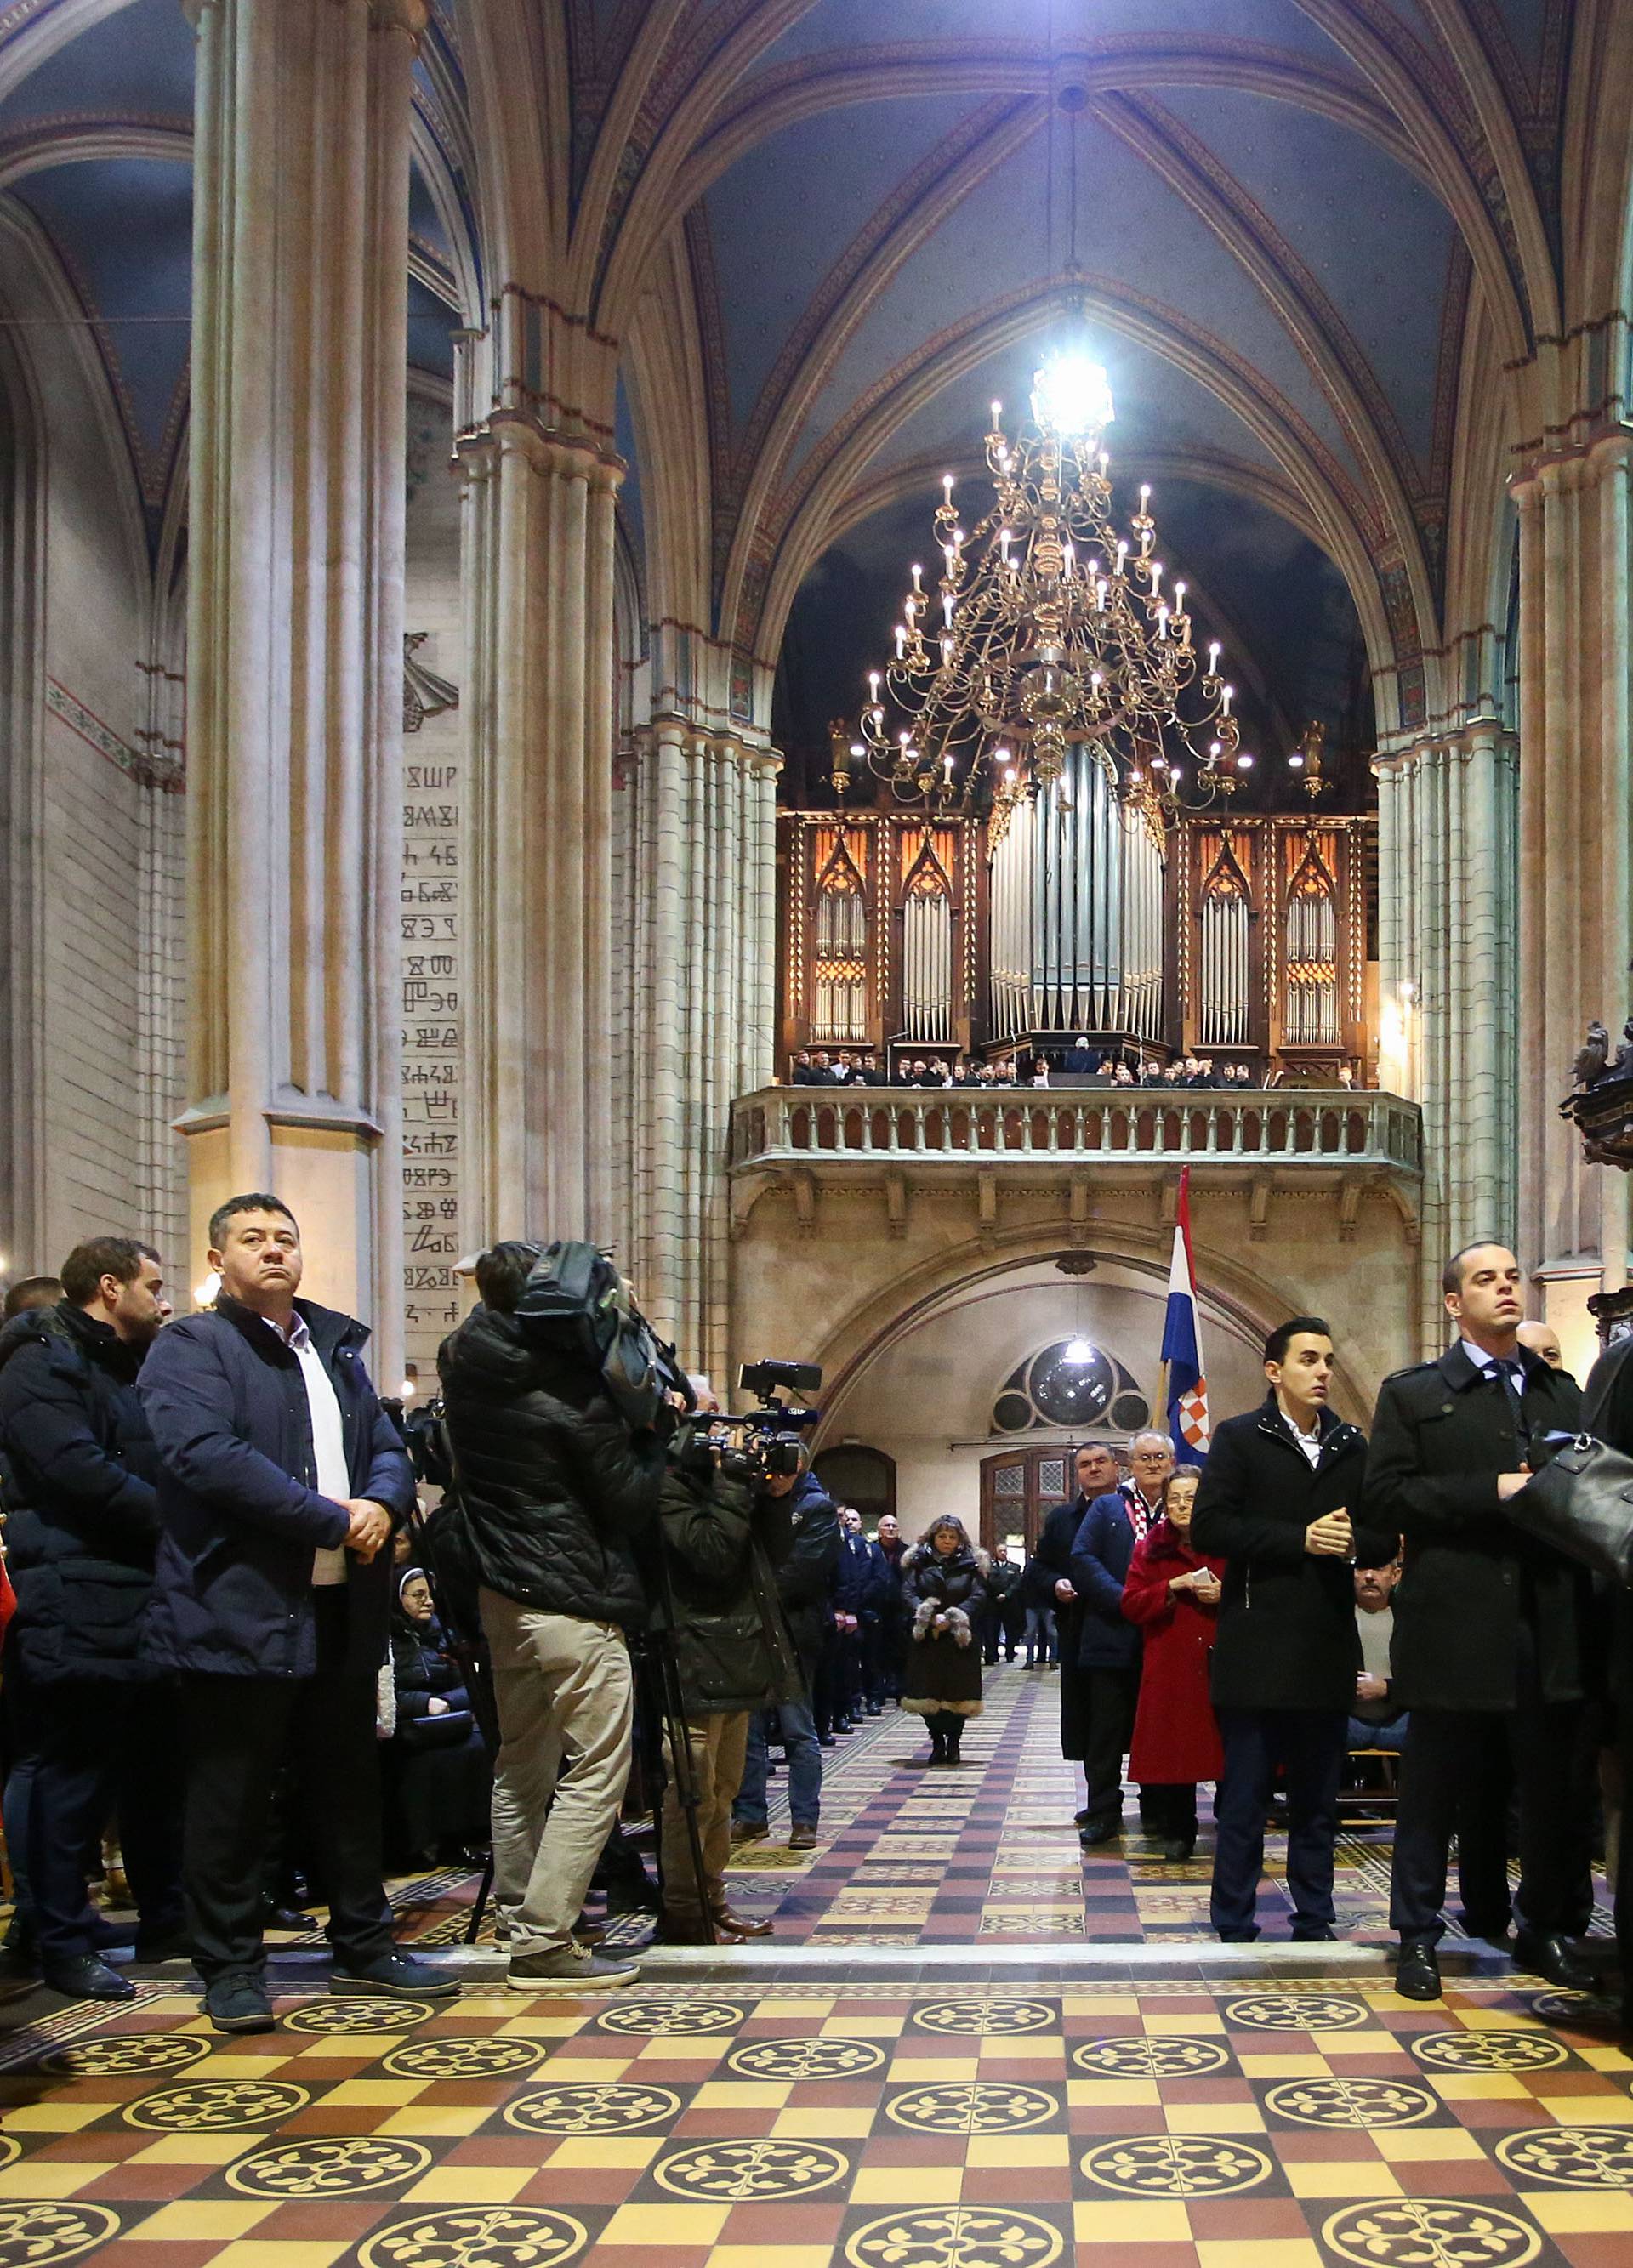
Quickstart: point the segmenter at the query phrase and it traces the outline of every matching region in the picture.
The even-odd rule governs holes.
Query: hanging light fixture
[[[1061,778],[1071,747],[1087,749],[1124,799],[1161,820],[1230,795],[1248,767],[1217,643],[1199,652],[1183,579],[1166,583],[1146,485],[1125,531],[1115,523],[1104,434],[1114,414],[1105,372],[1075,349],[1051,356],[1035,374],[1029,418],[1009,434],[995,401],[985,444],[994,501],[972,527],[965,528],[949,473],[934,519],[941,570],[931,584],[916,563],[894,633],[895,658],[870,676],[855,731],[833,735],[833,781],[842,793],[858,762],[887,783],[898,801],[941,807],[990,796],[999,808]]]

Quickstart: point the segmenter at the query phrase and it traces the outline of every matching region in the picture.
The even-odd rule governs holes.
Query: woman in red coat
[[[1215,1638],[1223,1563],[1198,1555],[1189,1542],[1193,1504],[1200,1476],[1193,1469],[1180,1469],[1166,1483],[1163,1517],[1136,1546],[1123,1593],[1122,1614],[1143,1631],[1143,1663],[1128,1775],[1140,1785],[1142,1808],[1168,1860],[1185,1861],[1193,1855],[1197,1832],[1196,1784],[1216,1779],[1223,1769],[1223,1752],[1209,1693],[1209,1659]]]

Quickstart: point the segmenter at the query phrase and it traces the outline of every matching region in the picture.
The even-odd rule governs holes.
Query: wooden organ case
[[[885,1055],[993,1053],[1036,1040],[1064,1043],[1082,1032],[1138,1061],[1190,1053],[1249,1064],[1258,1076],[1330,1084],[1346,1064],[1364,1082],[1374,1050],[1371,1011],[1376,821],[1372,817],[1238,814],[1185,818],[1156,849],[1080,801],[1061,827],[1040,810],[1030,838],[985,816],[787,811],[780,819],[781,1071],[794,1049],[871,1048]]]

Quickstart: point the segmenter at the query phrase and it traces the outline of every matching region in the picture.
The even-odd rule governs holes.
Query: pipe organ
[[[1126,813],[1094,762],[1079,751],[1060,780],[1006,814],[786,812],[780,819],[783,1048],[910,1045],[978,1053],[1040,1037],[1058,1042],[1080,1034],[1160,1057],[1189,1051],[1246,1061],[1260,1071],[1333,1075],[1346,1061],[1364,1077],[1372,1047],[1366,1010],[1376,822],[1371,816],[1236,815],[1187,818],[1159,837]]]

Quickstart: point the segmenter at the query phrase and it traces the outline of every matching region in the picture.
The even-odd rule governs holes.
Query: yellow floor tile
[[[1397,2196],[1404,2193],[1400,2180],[1389,2169],[1370,2161],[1295,2161],[1282,2169],[1296,2198],[1312,2198]]]
[[[1616,2046],[1580,2046],[1576,2051],[1589,2067],[1600,2071],[1618,2073],[1633,2071],[1633,2055]]]
[[[1255,2133],[1265,2132],[1264,2117],[1253,2103],[1168,2103],[1164,2110],[1168,2132],[1171,2133]]]
[[[851,2195],[852,2205],[928,2205],[954,2203],[960,2200],[964,2169],[957,2166],[863,2166],[855,2175]]]
[[[29,2161],[24,2160],[0,2171],[0,2198],[63,2198],[71,2197],[113,2169],[102,2163]]]
[[[1477,2134],[1465,2128],[1415,2127],[1398,2129],[1374,2129],[1371,2136],[1375,2146],[1385,2160],[1405,2163],[1448,2160],[1481,2160],[1487,2154]]]
[[[1074,2205],[1074,2234],[1077,2242],[1110,2246],[1142,2242],[1184,2242],[1189,2241],[1190,2230],[1186,2206],[1182,2201],[1121,2201],[1096,2199],[1077,2201]]]
[[[351,2249],[348,2240],[265,2241],[250,2238],[230,2243],[211,2261],[210,2268],[330,2268]]]
[[[351,2080],[330,2086],[316,2099],[323,2108],[399,2107],[412,2103],[427,2093],[432,2082],[427,2080]]]
[[[345,2033],[316,2036],[303,2045],[299,2058],[304,2078],[315,2078],[311,2067],[330,2058],[373,2059],[381,2057],[403,2043],[403,2034],[400,2032]],[[282,2076],[290,2076],[289,2064],[281,2066]],[[257,2064],[257,2073],[267,2073],[268,2066]]]
[[[1099,2080],[1068,2078],[1066,2087],[1067,2102],[1069,2107],[1140,2108],[1158,2106],[1161,2099],[1158,2083],[1152,2080]]]
[[[1318,2053],[1275,2053],[1257,2054],[1244,2052],[1239,2054],[1238,2060],[1244,2076],[1265,2080],[1329,2076],[1326,2057]]]
[[[394,2134],[421,2137],[466,2136],[474,2132],[492,2115],[488,2108],[478,2106],[440,2106],[432,2102],[419,2102],[392,2112],[374,2131],[384,2135]]]
[[[584,2028],[584,2016],[543,2011],[534,2014],[520,1996],[510,1995],[508,2005],[520,2012],[500,2025],[499,2036],[544,2038],[558,2038],[574,2036]]]
[[[576,2083],[596,2083],[624,2079],[631,2071],[632,2059],[627,2054],[547,2060],[546,2067],[552,2080]]]
[[[1424,2071],[1418,2075],[1447,2102],[1484,2100],[1509,2100],[1526,2098],[1529,2092],[1519,2077],[1510,2073],[1458,2074]]]
[[[536,2176],[537,2169],[527,2166],[457,2165],[433,2169],[401,2193],[406,2203],[462,2204],[510,2203]]]
[[[906,2019],[900,2015],[859,2016],[852,2015],[842,2017],[828,2015],[817,2029],[822,2036],[852,2036],[880,2039],[900,2036],[905,2029]]]
[[[4,2115],[6,2131],[15,2133],[68,2133],[80,2131],[104,2117],[112,2106],[105,2102],[69,2102],[47,2095],[35,2102],[10,2107]]]
[[[711,2066],[722,2059],[738,2044],[735,2035],[727,2032],[703,2036],[676,2033],[654,2033],[641,2048],[634,2059],[636,2066],[644,2060],[670,2062],[693,2062]]]
[[[1069,2136],[1006,2135],[995,2134],[971,2136],[966,2151],[967,2166],[986,2168],[1062,2167],[1071,2164],[1073,2138]]]
[[[626,2136],[623,2137],[570,2137],[563,2139],[550,2157],[550,2165],[565,2169],[624,2169],[645,2167],[669,2143],[666,2136]]]
[[[1392,2053],[1399,2051],[1401,2043],[1395,2035],[1383,2029],[1363,2028],[1358,2029],[1321,2033],[1320,2053],[1334,2061],[1346,2056]]]
[[[1145,2013],[1143,2028],[1147,2035],[1155,2036],[1216,2035],[1227,2029],[1223,2014],[1193,2013],[1170,2014],[1149,2009]]]
[[[935,2057],[898,2054],[890,2063],[888,2076],[891,2082],[967,2081],[978,2079],[979,2058],[978,2051],[957,2056]]]
[[[1615,2096],[1548,2095],[1539,2093],[1536,2099],[1538,2111],[1563,2124],[1633,2124],[1633,2097]]]
[[[659,2245],[669,2248],[716,2244],[731,2208],[728,2204],[667,2203],[624,2205],[609,2220],[598,2241],[602,2245]]]
[[[693,2107],[700,2110],[736,2110],[785,2107],[792,2092],[792,2082],[743,2080],[708,2080],[698,2084],[693,2097]]]
[[[1633,2233],[1633,2197],[1624,2191],[1564,2192],[1552,2190],[1521,2191],[1518,2200],[1545,2231],[1552,2235],[1576,2235]]]
[[[774,2263],[774,2268],[831,2268],[834,2256],[832,2249],[825,2245],[778,2245],[769,2248],[763,2245],[717,2244],[709,2251],[707,2268],[767,2268],[768,2260]]]
[[[775,2139],[863,2139],[872,2132],[875,2121],[874,2108],[870,2106],[841,2109],[799,2108],[786,2109],[779,2112],[771,2130]]]
[[[245,2235],[278,2207],[276,2201],[181,2199],[162,2205],[140,2224],[141,2242],[201,2242],[213,2240],[221,2243]]]

